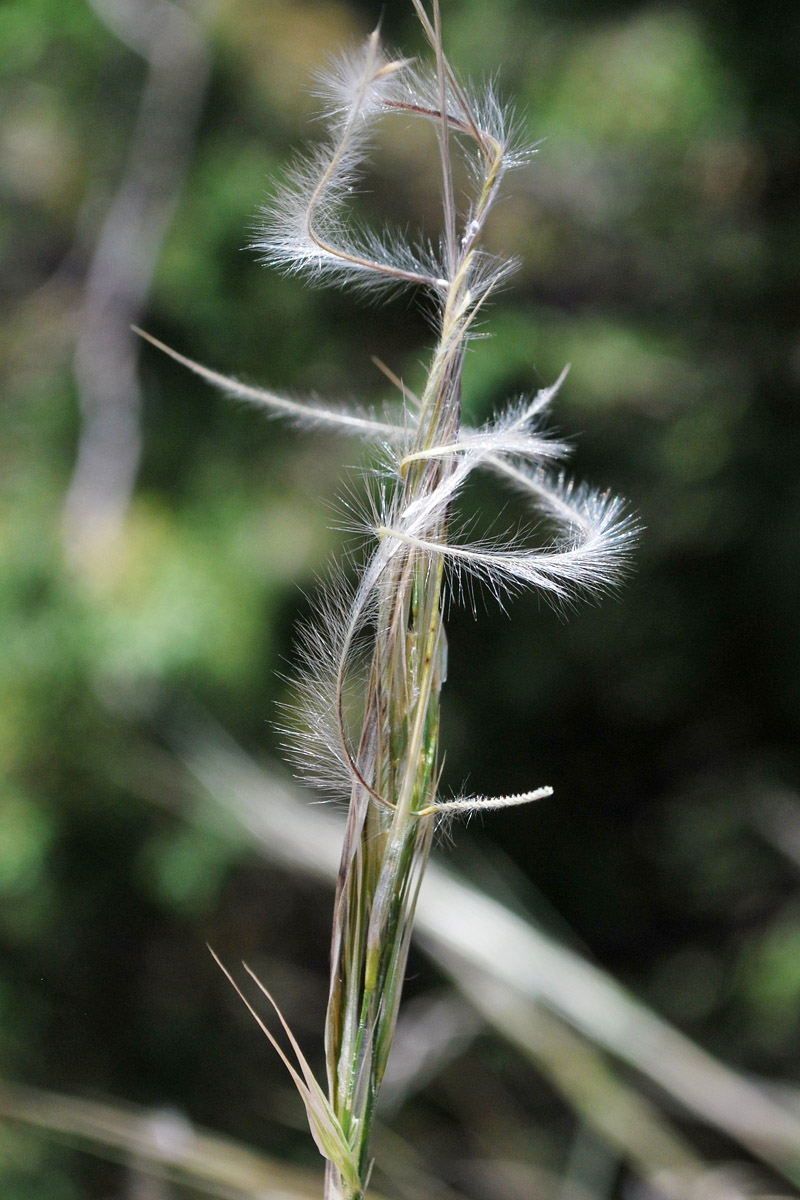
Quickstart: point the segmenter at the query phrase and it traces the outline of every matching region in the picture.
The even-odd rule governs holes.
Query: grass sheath
[[[514,796],[439,796],[439,701],[446,674],[447,645],[442,616],[444,587],[471,573],[498,595],[526,587],[538,588],[556,603],[568,603],[581,591],[600,595],[615,585],[626,562],[636,528],[617,499],[568,482],[559,464],[567,449],[541,429],[542,415],[564,378],[476,430],[461,424],[461,390],[466,346],[487,300],[514,266],[482,249],[482,234],[506,171],[529,161],[530,151],[518,145],[494,93],[462,87],[444,54],[437,1],[430,16],[420,0],[411,0],[432,52],[430,65],[385,53],[376,31],[358,52],[335,62],[323,80],[330,139],[294,165],[284,186],[264,211],[257,249],[266,262],[315,281],[349,283],[360,289],[410,285],[433,300],[437,339],[424,388],[417,398],[402,389],[403,407],[392,420],[281,396],[223,376],[154,343],[215,386],[291,419],[361,437],[379,447],[384,480],[366,531],[369,547],[362,576],[353,591],[331,596],[317,626],[305,634],[305,670],[298,686],[303,731],[299,749],[309,775],[331,793],[349,794],[349,812],[335,898],[326,1032],[327,1092],[314,1078],[280,1014],[297,1065],[281,1051],[304,1102],[312,1134],[327,1163],[325,1200],[362,1200],[370,1174],[370,1130],[395,1028],[417,896],[438,816],[525,803],[551,793],[545,786]],[[377,117],[394,113],[427,121],[438,140],[442,176],[443,231],[439,247],[417,246],[347,226],[345,207]],[[519,493],[552,530],[549,540],[529,545],[522,539],[469,543],[459,536],[455,502],[471,472],[486,468]],[[353,731],[346,701],[358,660],[367,661],[359,724]],[[472,192],[464,212],[455,202],[452,167],[455,154],[466,158]]]

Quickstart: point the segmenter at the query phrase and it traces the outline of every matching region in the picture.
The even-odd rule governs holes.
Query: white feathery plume
[[[401,468],[415,460],[449,457],[463,451],[479,454],[475,465],[486,465],[487,459],[504,456],[538,462],[562,459],[568,454],[569,447],[539,427],[538,420],[552,402],[567,374],[566,367],[554,384],[541,390],[530,400],[520,399],[479,429],[462,426],[459,441],[410,452],[401,462]]]
[[[386,107],[406,95],[408,74],[414,64],[412,60],[388,53],[381,43],[376,29],[364,44],[352,51],[333,55],[325,68],[316,73],[314,92],[324,103],[324,120],[332,132],[344,130],[356,115],[363,123],[380,116]]]
[[[133,330],[141,337],[232,399],[242,400],[262,408],[271,415],[286,417],[299,424],[323,427],[373,440],[397,439],[399,426],[379,421],[370,414],[353,408],[343,409],[320,404],[316,399],[301,401],[248,384],[209,368],[180,353],[134,325]]]
[[[626,566],[637,530],[635,523],[624,514],[621,502],[615,497],[584,490],[579,497],[576,488],[574,505],[563,504],[574,516],[572,530],[546,548],[531,549],[515,544],[461,545],[434,539],[413,531],[414,526],[381,526],[378,531],[380,537],[390,537],[426,553],[441,557],[485,582],[496,595],[520,587],[538,588],[558,601],[570,601],[580,590],[592,595],[600,595],[614,588]],[[558,482],[547,489],[556,509]],[[569,495],[569,485],[564,485],[564,496]]]
[[[313,620],[307,622],[299,629],[296,643],[297,665],[292,678],[292,696],[284,705],[286,717],[283,723],[284,745],[303,782],[331,797],[339,798],[348,793],[352,783],[352,773],[348,756],[343,749],[341,728],[338,719],[337,679],[340,671],[342,641],[352,613],[352,591],[342,579],[335,579],[322,589]],[[352,653],[348,665],[351,672],[356,669]]]
[[[305,273],[314,283],[335,280],[365,288],[402,283],[422,284],[436,289],[443,286],[442,273],[431,251],[416,251],[399,240],[391,242],[370,231],[353,232],[342,219],[341,210],[351,194],[364,158],[374,118],[384,110],[384,103],[399,95],[397,77],[405,69],[408,60],[387,58],[382,52],[376,30],[359,53],[338,60],[321,85],[330,106],[327,114],[333,140],[295,162],[285,184],[262,210],[262,230],[253,246],[267,262],[291,273]]]
[[[553,788],[545,786],[523,793],[493,796],[480,795],[455,797],[449,800],[437,800],[426,809],[421,811],[419,815],[441,814],[454,814],[469,815],[482,811],[503,809],[527,804],[553,795]]]

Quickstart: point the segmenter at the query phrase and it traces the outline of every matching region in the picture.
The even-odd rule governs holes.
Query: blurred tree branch
[[[421,891],[417,919],[417,937],[489,1022],[528,1053],[587,1122],[623,1154],[631,1166],[669,1195],[686,1194],[687,1180],[697,1181],[705,1165],[660,1110],[610,1069],[599,1049],[632,1067],[687,1113],[730,1137],[793,1183],[800,1181],[800,1118],[764,1089],[718,1061],[636,999],[600,969],[434,861]],[[269,859],[333,882],[337,866],[340,822],[319,807],[300,804],[292,789],[254,763],[220,733],[206,727],[183,739],[182,753],[190,770],[220,808],[251,836]]]
[[[279,1163],[220,1136],[196,1130],[183,1114],[170,1110],[145,1110],[118,1103],[101,1103],[0,1081],[0,1116],[81,1143],[88,1142],[96,1153],[102,1148],[108,1157],[134,1165],[138,1173],[183,1182],[204,1194],[226,1200],[241,1200],[258,1195],[258,1200],[315,1200],[319,1191],[318,1173]]]
[[[119,38],[147,61],[147,71],[124,173],[101,226],[88,270],[74,361],[81,419],[77,457],[64,508],[64,532],[67,554],[77,568],[89,571],[114,544],[127,510],[140,461],[140,392],[137,374],[138,344],[129,327],[141,319],[166,231],[185,177],[209,75],[210,60],[203,33],[193,19],[172,0],[90,0],[96,13]]]

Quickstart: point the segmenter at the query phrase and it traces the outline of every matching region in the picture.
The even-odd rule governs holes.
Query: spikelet
[[[358,522],[363,536],[363,567],[354,585],[336,575],[300,641],[301,670],[288,731],[292,754],[305,778],[330,796],[350,799],[334,914],[331,983],[326,1028],[327,1097],[317,1082],[280,1014],[293,1054],[288,1056],[255,1012],[260,1025],[285,1062],[305,1105],[312,1134],[327,1163],[325,1200],[362,1200],[370,1169],[369,1144],[374,1105],[392,1042],[416,900],[436,821],[534,802],[552,794],[546,785],[509,796],[439,796],[438,699],[446,676],[447,646],[442,617],[445,588],[477,577],[502,601],[506,594],[530,587],[561,606],[614,589],[628,565],[637,527],[618,498],[571,482],[562,471],[569,447],[548,433],[542,421],[567,373],[531,398],[521,398],[477,430],[461,425],[460,398],[466,346],[487,300],[514,267],[512,262],[492,257],[481,248],[481,234],[506,172],[530,159],[492,88],[477,91],[461,84],[443,53],[437,0],[430,18],[420,0],[411,0],[435,56],[431,66],[383,52],[376,31],[358,52],[334,60],[317,85],[326,107],[327,141],[297,161],[264,210],[256,250],[271,265],[316,282],[346,283],[361,288],[410,286],[434,301],[437,341],[423,393],[413,397],[396,379],[403,400],[383,414],[280,395],[219,374],[143,335],[214,387],[277,416],[361,438],[372,450],[370,511]],[[442,163],[443,233],[439,249],[356,226],[346,211],[379,116],[395,113],[428,121],[437,135]],[[514,491],[548,533],[544,539],[468,537],[459,528],[457,502],[475,470],[486,470]],[[467,156],[472,190],[465,216],[458,217],[452,178],[452,142]]]

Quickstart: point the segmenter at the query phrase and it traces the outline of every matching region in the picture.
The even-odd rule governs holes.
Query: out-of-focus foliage
[[[453,856],[542,920],[574,936],[659,1011],[741,1069],[790,1082],[800,1069],[800,738],[800,493],[798,489],[800,90],[796,68],[797,15],[764,4],[542,3],[468,1],[444,6],[450,58],[474,76],[494,74],[539,152],[510,183],[491,237],[522,264],[469,353],[466,406],[483,418],[502,397],[547,383],[572,364],[556,410],[562,433],[576,440],[576,473],[630,497],[645,527],[635,575],[619,600],[561,619],[522,600],[503,618],[476,596],[476,616],[452,606],[445,739],[449,780],[504,793],[552,783],[555,799],[456,833]],[[296,1161],[315,1163],[285,1080],[222,985],[203,943],[262,969],[306,1046],[320,1048],[330,901],[323,889],[263,870],[250,847],[224,826],[197,831],[180,816],[188,785],[172,752],[193,712],[205,709],[252,751],[278,752],[277,718],[294,622],[313,602],[317,576],[345,539],[332,507],[357,452],[350,445],[302,435],[223,401],[148,347],[140,351],[142,460],[120,536],[82,568],[64,552],[63,507],[83,429],[72,362],[92,257],[130,151],[146,67],[85,0],[8,0],[0,6],[0,369],[2,373],[0,574],[0,1074],[86,1096],[113,1095],[185,1111],[192,1119]],[[382,401],[387,386],[369,359],[375,354],[413,385],[430,338],[423,314],[403,299],[375,306],[274,276],[245,249],[265,190],[296,144],[315,134],[310,76],[324,56],[372,29],[380,4],[224,0],[194,11],[213,63],[201,120],[142,321],[192,358],[271,386]],[[504,1046],[487,1037],[448,1067],[394,1122],[431,1166],[495,1156],[519,1164],[518,1176],[465,1167],[449,1181],[475,1197],[547,1195],[569,1159],[578,1183],[599,1193],[614,1173],[565,1108]],[[11,1200],[74,1200],[123,1194],[120,1171],[9,1128],[0,1128],[0,1193]],[[416,128],[388,127],[360,203],[369,218],[437,230],[436,153]],[[388,42],[423,50],[408,5],[394,2],[382,16]],[[488,482],[473,492],[481,523],[514,524],[515,507]],[[703,1148],[722,1161],[729,1149],[711,1140]],[[434,982],[422,966],[411,993]]]

